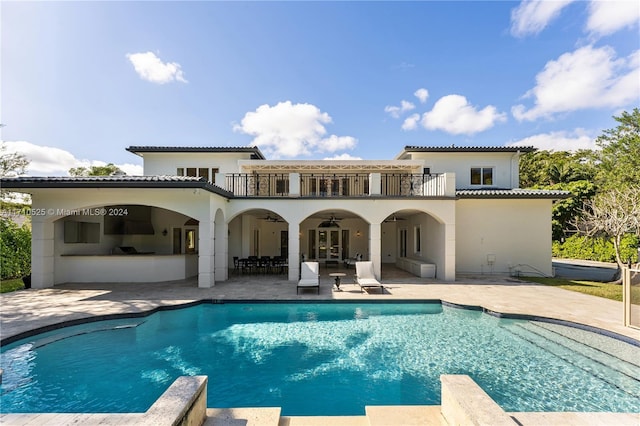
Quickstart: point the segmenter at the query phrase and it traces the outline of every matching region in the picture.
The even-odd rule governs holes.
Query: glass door
[[[337,230],[333,230],[335,231],[330,231],[330,259],[333,260],[339,260],[340,258],[340,250],[339,231]]]
[[[328,231],[324,230],[318,230],[318,259],[327,259],[328,247],[327,248],[328,238]]]

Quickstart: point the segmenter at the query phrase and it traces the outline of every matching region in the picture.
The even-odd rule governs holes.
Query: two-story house
[[[231,271],[238,268],[238,259],[267,256],[281,260],[290,281],[298,281],[300,259],[315,260],[330,265],[358,255],[372,262],[379,278],[382,265],[389,263],[420,276],[454,282],[457,274],[551,274],[551,205],[553,200],[566,197],[565,191],[519,190],[519,154],[535,150],[531,147],[405,147],[394,160],[316,160],[267,160],[257,147],[170,147],[134,146],[126,149],[144,159],[144,176],[72,177],[23,177],[2,179],[3,188],[32,195],[32,286],[38,289],[65,282],[154,282],[183,279],[197,275],[199,287],[210,287],[227,279]]]

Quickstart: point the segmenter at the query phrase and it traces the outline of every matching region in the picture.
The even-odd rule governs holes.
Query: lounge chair
[[[302,289],[311,288],[316,288],[319,295],[320,286],[319,285],[319,262],[301,262],[301,277],[299,282],[297,286],[297,294],[302,287]]]
[[[365,288],[371,288],[376,287],[380,288],[380,294],[384,293],[384,288],[382,284],[376,279],[373,268],[373,263],[370,261],[355,262],[356,272],[355,279],[357,283],[360,287],[362,293]]]

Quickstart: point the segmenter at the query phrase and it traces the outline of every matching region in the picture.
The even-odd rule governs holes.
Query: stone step
[[[366,416],[284,416],[280,418],[279,426],[356,426],[371,426]]]
[[[441,406],[366,406],[366,413],[370,426],[446,426],[448,425],[441,413]]]
[[[261,407],[259,408],[231,408],[227,409],[207,408],[206,413],[207,417],[204,423],[205,426],[279,426],[281,409],[280,407]]]

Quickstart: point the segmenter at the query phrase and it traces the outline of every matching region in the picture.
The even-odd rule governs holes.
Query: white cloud
[[[233,130],[254,136],[252,145],[257,145],[269,155],[275,158],[286,157],[294,157],[302,155],[309,155],[315,152],[335,152],[341,150],[354,149],[358,140],[350,136],[325,136],[327,132],[325,126],[333,121],[331,117],[312,104],[292,104],[290,100],[273,106],[265,104],[258,107],[255,111],[246,113],[240,124],[235,125]]]
[[[573,0],[556,0],[552,1],[538,0],[523,0],[518,7],[512,10],[511,17],[511,34],[517,37],[521,37],[538,34],[554,19],[559,15],[563,8],[573,2]]]
[[[408,131],[409,130],[415,130],[418,126],[420,119],[421,118],[419,114],[415,113],[405,119],[402,125],[402,130]]]
[[[163,62],[152,52],[141,53],[127,54],[126,56],[133,65],[135,70],[141,78],[150,82],[160,84],[168,83],[174,81],[178,81],[184,83],[188,83],[184,77],[181,65],[175,62]]]
[[[414,92],[414,96],[418,98],[420,102],[421,103],[425,103],[428,98],[429,94],[428,90],[424,88],[420,88]]]
[[[596,149],[595,138],[591,136],[583,129],[576,129],[572,132],[564,131],[560,131],[538,134],[513,142],[506,144],[506,146],[533,146],[541,150],[558,151],[576,151],[582,149]]]
[[[640,7],[637,0],[611,1],[596,0],[590,2],[588,9],[589,16],[586,25],[586,30],[601,36],[611,34],[626,27],[632,27],[640,21]]]
[[[621,107],[637,100],[640,96],[640,50],[625,58],[616,59],[616,52],[610,47],[595,48],[591,46],[585,46],[573,52],[563,54],[556,60],[549,61],[536,77],[536,86],[525,94],[523,98],[534,98],[534,106],[527,110],[525,105],[517,105],[512,108],[512,113],[517,120],[534,120],[541,117],[547,117],[556,113],[567,112],[582,109],[604,107]]]
[[[5,141],[7,152],[16,152],[25,156],[30,162],[27,171],[27,175],[34,176],[67,176],[69,168],[80,167],[105,166],[107,162],[96,160],[83,160],[77,159],[74,155],[67,151],[54,147],[42,146],[36,145],[26,141]],[[143,169],[141,165],[127,163],[115,165],[129,175],[143,175]]]
[[[400,106],[386,106],[385,108],[385,112],[389,113],[393,118],[399,118],[401,114],[407,111],[413,110],[416,106],[414,104],[408,101],[404,100],[402,100]]]
[[[453,134],[465,134],[469,135],[483,131],[493,127],[496,122],[501,122],[506,120],[506,114],[498,112],[494,106],[487,106],[480,110],[469,104],[468,100],[464,96],[458,95],[447,95],[438,100],[431,111],[424,113],[422,120],[422,124],[426,129],[433,130],[441,130]]]
[[[327,157],[322,159],[325,160],[339,160],[343,161],[358,160],[362,160],[362,157],[352,156],[350,154],[344,153],[342,154],[336,155],[332,157]]]

